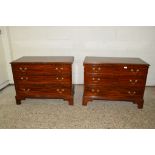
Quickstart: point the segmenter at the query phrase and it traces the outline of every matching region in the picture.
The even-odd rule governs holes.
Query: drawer
[[[115,70],[119,68],[116,68],[116,66],[108,65],[95,65],[91,64],[93,65],[84,65],[85,74],[86,73],[99,73],[104,74],[102,73],[107,74],[114,74],[118,71]]]
[[[17,87],[16,92],[17,90],[17,93],[23,96],[32,97],[47,97],[50,96],[48,97],[52,96],[50,97],[54,96],[52,97],[57,96],[64,96],[71,95],[72,91],[71,93],[71,87],[60,86],[59,84],[59,86],[47,85],[25,85]]]
[[[60,84],[67,85],[71,85],[71,76],[68,74],[59,74],[61,75],[57,74],[59,75],[44,76],[40,75],[37,76],[25,75],[14,76],[14,80],[17,82],[15,83],[19,85],[28,84]]]
[[[85,87],[85,96],[100,97],[102,97],[106,99],[124,99],[122,98],[126,99],[137,98],[144,96],[143,95],[144,90],[143,89],[129,88],[125,88],[127,89],[123,88],[115,87],[116,88],[112,87],[105,87],[107,88],[92,86],[87,86],[89,87]]]
[[[113,65],[106,64],[104,65],[85,65],[85,73],[95,73],[109,75],[130,75],[134,76],[132,75],[141,76],[145,76],[147,75],[148,67],[149,66],[141,65],[117,65],[119,64]]]
[[[71,73],[71,65],[67,64],[62,64],[64,65],[60,64],[12,64],[12,68],[15,75],[50,75],[64,73]]]
[[[106,86],[117,85],[118,83],[118,77],[114,76],[116,77],[112,76],[107,76],[103,74],[85,74],[85,76],[84,83],[90,85],[92,84]]]
[[[141,76],[146,77],[148,70],[148,66],[142,65],[118,65],[119,70],[118,68],[118,70],[120,75],[124,75],[135,76]]]
[[[127,87],[125,86],[134,87],[141,87],[145,86],[145,78],[136,76],[115,76],[113,75],[109,76],[102,74],[86,74],[85,77],[85,84],[91,85],[92,84],[106,86],[120,86]]]
[[[116,85],[123,87],[139,87],[140,88],[145,87],[146,80],[144,76],[144,78],[139,78],[135,76],[128,76],[124,77],[126,76],[120,76],[122,77],[118,77],[118,84]]]

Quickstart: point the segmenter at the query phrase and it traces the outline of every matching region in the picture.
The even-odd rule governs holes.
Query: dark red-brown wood
[[[137,104],[138,108],[143,108],[144,99],[143,101],[143,99],[146,81],[148,70],[149,64],[138,58],[117,58],[111,57],[113,58],[107,57],[86,57],[84,61],[84,88],[83,101],[83,105],[87,105],[87,102],[95,99],[100,100],[100,99],[107,100],[133,101],[132,102]]]
[[[21,100],[23,100],[27,98],[54,98],[68,100],[69,104],[73,106],[73,98],[74,92],[72,82],[72,64],[74,60],[74,57],[65,56],[63,57],[44,57],[38,57],[31,56],[27,57],[23,57],[11,62],[12,69],[14,80],[16,92],[16,102],[17,104],[21,104]]]

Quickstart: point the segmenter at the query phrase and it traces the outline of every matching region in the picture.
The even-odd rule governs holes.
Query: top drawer
[[[127,65],[123,64],[125,65],[111,64],[97,65],[91,64],[93,65],[88,64],[90,65],[86,64],[88,65],[84,65],[85,71],[87,73],[96,73],[103,74],[114,75],[112,74],[119,75],[145,75],[147,74],[148,66],[142,65]]]
[[[53,75],[63,73],[71,73],[71,65],[69,64],[12,64],[12,68],[14,73],[18,75],[20,74],[25,75],[23,74],[30,75]]]
[[[120,74],[131,75],[137,75],[146,76],[148,71],[148,66],[144,65],[121,65],[117,68],[119,68],[119,72]]]

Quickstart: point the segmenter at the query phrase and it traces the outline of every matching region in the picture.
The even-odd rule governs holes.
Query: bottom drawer
[[[142,89],[134,88],[127,88],[129,89],[125,88],[111,87],[106,88],[93,86],[89,86],[85,87],[85,96],[104,97],[102,98],[109,99],[125,99],[138,98],[143,96],[143,91]]]
[[[64,96],[71,95],[72,91],[71,92],[71,87],[64,86],[60,86],[46,85],[25,85],[17,87],[17,90],[16,90],[18,94],[29,97],[45,97],[56,96],[54,97],[59,96]]]

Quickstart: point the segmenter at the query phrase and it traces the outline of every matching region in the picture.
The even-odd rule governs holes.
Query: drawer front
[[[134,76],[132,75],[141,76],[146,76],[147,74],[148,66],[142,65],[110,65],[104,64],[106,65],[86,65],[84,66],[85,70],[85,73],[95,73],[109,75],[130,75]]]
[[[144,87],[145,85],[145,77],[143,78],[144,77],[132,76],[109,76],[102,74],[104,75],[100,74],[86,74],[85,77],[85,84],[91,85],[92,84],[96,85],[109,86],[120,86],[125,87],[123,86],[136,87]]]
[[[107,76],[100,74],[85,74],[85,77],[84,82],[87,86],[87,84],[90,85],[92,84],[97,85],[107,86],[116,85],[118,84],[118,79],[115,78],[117,77],[111,76]]]
[[[26,75],[16,76],[14,77],[16,82],[16,84],[20,85],[27,84],[60,84],[67,85],[71,85],[71,76],[68,74],[61,75],[63,74],[61,74],[59,75],[43,76],[39,75],[41,76],[36,76]]]
[[[64,73],[71,73],[71,65],[67,64],[62,65],[60,64],[13,64],[12,67],[13,71],[15,75],[50,75]]]
[[[146,78],[145,77],[143,78],[139,78],[135,76],[131,76],[127,77],[123,76],[125,77],[119,77],[118,80],[117,86],[125,87],[129,88],[127,87],[132,87],[141,88],[145,87]]]
[[[124,75],[135,76],[141,76],[146,77],[148,69],[148,66],[142,65],[119,65],[118,67],[119,69],[118,70],[120,75]]]
[[[23,96],[32,97],[46,97],[50,96],[48,97],[53,96],[51,97],[56,96],[54,97],[59,96],[64,96],[71,95],[71,87],[58,86],[48,85],[25,85],[17,87],[17,93]]]
[[[102,73],[107,74],[114,74],[115,73],[117,68],[115,67],[117,66],[107,65],[84,65],[85,74],[86,73],[97,73],[104,74]]]
[[[100,97],[102,97],[106,99],[125,99],[138,98],[143,96],[143,91],[145,90],[141,89],[131,88],[124,89],[126,88],[113,88],[111,87],[107,88],[92,86],[88,86],[90,87],[86,87],[85,90],[85,96]]]

